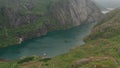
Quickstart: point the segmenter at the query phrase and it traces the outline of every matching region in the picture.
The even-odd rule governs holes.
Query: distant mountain
[[[107,8],[115,8],[120,7],[120,0],[92,0],[94,1],[101,6]]]
[[[108,9],[100,3],[98,2],[93,0],[91,0],[95,2],[94,3],[98,6],[96,7],[100,7],[98,8],[102,11],[104,11]]]

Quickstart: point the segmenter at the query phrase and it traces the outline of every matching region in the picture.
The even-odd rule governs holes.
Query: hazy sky
[[[120,2],[120,0],[96,0],[94,1],[105,2]]]
[[[100,5],[107,8],[113,8],[120,7],[120,0],[93,0],[95,1]]]

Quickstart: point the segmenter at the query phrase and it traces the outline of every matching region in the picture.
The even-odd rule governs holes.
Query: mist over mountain
[[[94,1],[99,5],[106,8],[115,8],[120,7],[120,0],[92,0]]]

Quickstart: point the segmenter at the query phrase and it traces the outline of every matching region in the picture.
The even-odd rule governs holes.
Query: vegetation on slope
[[[99,18],[100,20],[102,15],[99,9],[96,6],[91,0],[0,0],[0,47],[4,47],[21,43],[21,41],[28,40],[26,39],[31,39],[35,37],[39,37],[46,34],[47,32],[55,30],[70,28],[76,26],[80,25],[82,23],[92,22],[96,22]]]
[[[103,21],[102,21],[96,25],[93,29],[91,34],[85,38],[86,44],[83,45],[75,48],[71,50],[70,51],[69,53],[54,57],[55,58],[49,59],[39,58],[35,58],[35,55],[32,59],[31,57],[25,58],[21,60],[15,61],[14,63],[6,62],[8,63],[2,62],[0,63],[0,67],[3,68],[20,68],[18,67],[25,68],[57,68],[120,68],[120,29],[119,31],[120,27],[120,9],[117,9],[107,14]]]
[[[105,19],[96,25],[93,29],[91,34],[86,38],[85,37],[86,44],[82,46],[78,47],[77,47],[69,52],[69,53],[53,58],[52,60],[47,62],[48,63],[45,63],[49,65],[43,65],[43,67],[41,68],[119,68],[120,66],[120,29],[119,31],[120,27],[120,10],[118,9],[116,10],[115,10],[107,14]]]
[[[31,33],[35,33],[36,32],[42,28],[45,22],[47,22],[49,17],[45,14],[48,14],[49,7],[48,7],[50,4],[52,0],[16,0],[18,1],[12,0],[0,0],[0,47],[5,47],[9,45],[18,44],[19,38],[15,35],[19,34],[17,35],[25,36]],[[31,16],[36,18],[38,19],[36,19],[30,23],[24,24],[26,25],[14,26],[9,23],[11,21],[12,23],[11,19],[10,21],[7,15],[8,12],[12,12],[13,14],[11,15],[9,15],[17,18],[17,15],[19,18],[19,14],[21,16],[28,16],[26,15]],[[56,24],[58,23],[53,21],[53,22],[51,23]],[[39,17],[39,18],[36,17],[40,16]],[[53,20],[52,17],[51,20]]]

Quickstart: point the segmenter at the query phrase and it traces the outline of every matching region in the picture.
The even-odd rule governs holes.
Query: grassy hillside
[[[96,25],[93,29],[91,34],[85,38],[86,44],[75,48],[70,50],[70,52],[59,56],[57,56],[51,59],[42,59],[38,57],[36,58],[35,56],[31,58],[30,57],[10,63],[11,62],[1,62],[0,64],[0,68],[20,68],[18,67],[25,68],[57,68],[120,68],[120,29],[119,31],[120,27],[120,9],[118,9],[111,12],[106,15],[106,18]]]

